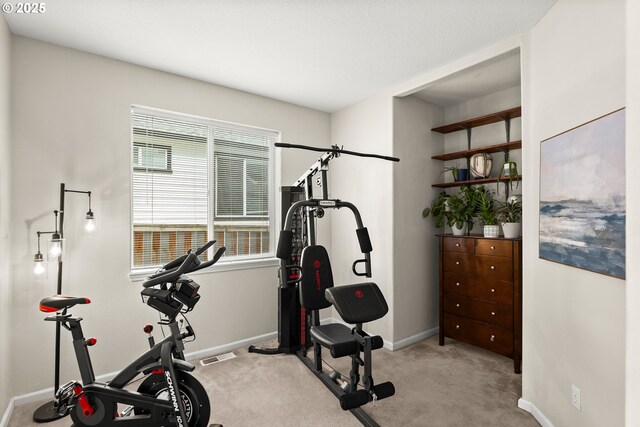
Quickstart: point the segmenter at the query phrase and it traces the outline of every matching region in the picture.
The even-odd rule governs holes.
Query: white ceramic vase
[[[452,228],[452,232],[454,236],[462,236],[466,234],[467,230],[467,224],[465,223],[462,229],[458,228],[455,224],[450,228]]]
[[[484,225],[483,230],[483,235],[488,238],[491,237],[499,237],[499,226],[497,225]]]
[[[521,231],[521,223],[503,223],[502,225],[504,236],[505,238],[510,239],[514,239],[520,237]]]

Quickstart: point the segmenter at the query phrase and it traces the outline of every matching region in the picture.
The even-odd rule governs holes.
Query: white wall
[[[625,106],[625,0],[560,0],[526,37],[523,46],[523,113],[526,117],[523,124],[523,159],[526,175],[523,191],[524,287],[523,364],[523,399],[532,403],[556,426],[624,426],[625,395],[625,281],[538,259],[539,148],[540,141]],[[579,411],[571,405],[571,384],[581,388],[583,410]]]
[[[331,162],[331,197],[353,202],[360,211],[364,225],[368,228],[373,248],[371,255],[372,265],[372,281],[378,284],[390,308],[389,313],[383,318],[372,323],[366,330],[381,335],[387,342],[394,342],[393,328],[394,306],[393,291],[394,251],[393,230],[394,219],[393,198],[393,169],[399,165],[381,160],[344,156]],[[392,98],[387,96],[371,98],[331,114],[331,142],[350,150],[389,155],[393,155]],[[332,238],[332,249],[330,253],[334,277],[337,284],[358,283],[369,279],[354,276],[351,272],[351,265],[354,260],[362,257],[355,232],[356,226],[352,214],[344,209],[333,213],[331,234]]]
[[[11,348],[9,338],[9,318],[10,308],[9,289],[11,276],[9,259],[10,249],[10,232],[11,228],[10,219],[11,177],[10,146],[10,134],[9,130],[10,120],[10,50],[11,36],[3,16],[0,18],[0,418],[4,412],[10,398],[10,384],[9,377]]]
[[[626,144],[626,162],[627,188],[637,189],[640,183],[637,169],[637,161],[640,157],[640,91],[640,28],[638,24],[640,17],[640,2],[633,0],[627,0],[626,20],[626,83],[627,125]],[[640,425],[640,362],[640,304],[640,262],[627,262],[626,300],[627,304],[626,321],[626,425],[631,427]],[[640,192],[636,191],[627,192],[627,246],[626,255],[628,260],[638,260],[640,256],[640,224]]]
[[[95,213],[99,220],[99,237],[83,240],[76,225],[87,208],[84,196],[68,195],[65,228],[68,249],[64,273],[64,293],[91,297],[92,305],[74,308],[73,313],[85,317],[83,325],[86,335],[98,337],[98,345],[91,350],[97,374],[116,371],[147,346],[141,326],[157,318],[155,311],[139,302],[140,285],[128,280],[130,244],[130,105],[136,104],[282,131],[282,141],[327,147],[330,140],[330,123],[328,114],[286,103],[20,37],[14,37],[12,49],[12,112],[13,140],[11,158],[13,167],[12,230],[12,300],[14,320],[12,338],[12,394],[17,395],[52,386],[54,327],[45,323],[37,305],[41,297],[55,293],[55,268],[44,284],[34,284],[30,274],[37,230],[49,230],[53,225],[51,211],[58,206],[59,182],[65,182],[68,188],[93,191]],[[212,273],[193,276],[201,285],[202,300],[190,318],[199,338],[186,351],[192,351],[222,345],[277,330],[277,288],[276,267]],[[282,153],[281,179],[283,183],[292,183],[319,154],[290,150]],[[62,381],[78,377],[69,336],[63,335]],[[329,220],[320,231],[329,239]],[[33,366],[38,366],[39,376],[29,373]]]
[[[414,96],[393,99],[393,147],[394,155],[400,158],[401,162],[393,167],[393,265],[394,269],[393,288],[394,314],[393,325],[395,343],[428,331],[432,333],[439,326],[438,289],[438,240],[433,236],[439,231],[435,227],[431,218],[422,218],[422,210],[427,207],[440,191],[432,188],[430,184],[439,180],[443,162],[432,160],[430,156],[443,153],[444,136],[429,130],[444,123],[444,112],[442,108],[429,104]]]

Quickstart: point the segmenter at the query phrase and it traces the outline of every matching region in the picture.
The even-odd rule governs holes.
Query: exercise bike
[[[85,338],[81,326],[81,318],[67,313],[68,309],[79,304],[90,304],[89,298],[56,295],[42,299],[40,303],[40,311],[57,313],[44,319],[59,323],[72,334],[74,348],[83,384],[72,381],[59,388],[56,393],[55,406],[61,415],[70,415],[76,427],[143,426],[166,427],[207,427],[210,415],[210,403],[204,387],[190,373],[196,368],[184,360],[184,340],[196,335],[189,324],[182,333],[177,317],[192,310],[200,299],[198,284],[188,278],[186,274],[206,268],[216,263],[225,251],[224,247],[219,248],[210,261],[202,262],[198,257],[216,242],[211,241],[194,252],[190,251],[165,265],[161,270],[142,283],[143,289],[141,293],[144,302],[164,315],[159,324],[169,328],[171,334],[156,344],[151,333],[153,329],[151,325],[146,325],[144,330],[149,336],[150,349],[139,357],[107,383],[96,382],[88,348],[96,344],[96,338]],[[136,392],[123,389],[141,374],[143,379]],[[118,404],[126,408],[119,413]]]

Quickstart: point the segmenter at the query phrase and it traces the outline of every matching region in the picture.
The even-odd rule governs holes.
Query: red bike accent
[[[84,394],[81,386],[77,385],[74,389],[74,393],[78,398],[78,402],[81,408],[83,413],[86,417],[90,417],[96,411],[89,403],[85,395]]]
[[[165,370],[163,368],[159,368],[161,369],[153,370],[150,372],[153,374],[164,374]]]
[[[97,339],[92,337],[86,340],[85,341],[85,345],[88,346],[92,346],[96,344],[97,343]]]
[[[51,313],[52,312],[56,312],[59,310],[56,308],[50,307],[40,304],[39,307],[40,311],[45,312]]]

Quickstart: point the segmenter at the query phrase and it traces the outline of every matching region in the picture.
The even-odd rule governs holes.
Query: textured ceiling
[[[426,88],[412,94],[433,104],[446,107],[502,90],[520,85],[521,81],[519,49],[461,71],[431,84]]]
[[[557,0],[138,0],[55,0],[46,3],[46,12],[42,14],[4,14],[13,33],[121,60],[330,112],[362,100],[389,86],[397,84],[497,42],[527,32]]]

